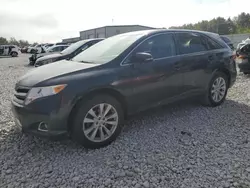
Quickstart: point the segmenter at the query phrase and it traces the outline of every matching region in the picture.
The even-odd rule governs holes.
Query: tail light
[[[241,59],[247,59],[247,56],[245,55],[239,55],[238,58]]]

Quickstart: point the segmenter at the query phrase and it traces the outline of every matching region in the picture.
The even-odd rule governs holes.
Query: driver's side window
[[[124,63],[127,64],[128,64],[132,63],[132,59],[135,55],[137,53],[141,52],[150,53],[154,59],[155,60],[162,58],[165,58],[170,57],[176,55],[175,43],[174,41],[173,34],[171,33],[166,33],[164,34],[160,34],[149,38],[143,42],[137,47],[133,51]]]

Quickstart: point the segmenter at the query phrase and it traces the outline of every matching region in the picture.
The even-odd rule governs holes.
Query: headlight
[[[66,84],[62,84],[62,85],[49,86],[45,87],[36,87],[31,89],[28,94],[25,100],[25,103],[23,104],[27,105],[33,101],[39,98],[40,98],[53,95],[57,94],[63,90],[67,85]]]
[[[49,60],[45,60],[38,62],[39,65],[43,65],[51,63],[56,59],[47,59]]]

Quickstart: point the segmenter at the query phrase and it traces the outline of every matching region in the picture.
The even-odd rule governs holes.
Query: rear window
[[[222,36],[221,35],[221,39],[227,43],[231,43],[230,39],[226,37]]]

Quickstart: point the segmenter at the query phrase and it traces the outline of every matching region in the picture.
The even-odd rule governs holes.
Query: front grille
[[[24,104],[24,102],[28,93],[30,89],[26,87],[17,86],[15,89],[13,101],[15,104],[23,106]]]

